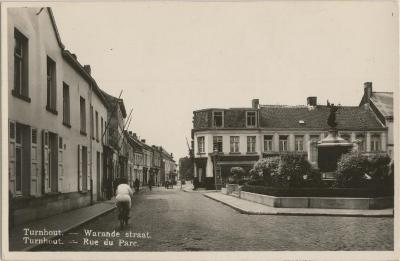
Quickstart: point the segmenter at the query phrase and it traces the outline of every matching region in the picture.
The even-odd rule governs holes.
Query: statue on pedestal
[[[333,103],[329,103],[329,99],[327,102],[327,107],[331,108],[330,109],[330,113],[328,118],[327,123],[332,129],[335,129],[337,125],[336,118],[336,113],[339,107],[334,105]]]

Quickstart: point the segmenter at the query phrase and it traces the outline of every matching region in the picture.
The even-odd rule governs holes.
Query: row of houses
[[[128,178],[131,185],[136,178],[145,186],[151,179],[157,185],[174,176],[176,165],[172,155],[160,146],[148,146],[144,140],[139,141],[136,136],[126,130],[127,114],[123,99],[112,96],[100,88],[91,74],[91,66],[82,65],[75,54],[66,49],[60,37],[51,8],[9,8],[7,29],[8,67],[9,155],[9,170],[10,212],[13,216],[12,221],[17,224],[44,217],[91,204],[95,201],[111,198],[117,180],[123,177]]]
[[[150,145],[147,144],[145,139],[140,139],[136,133],[125,131],[125,136],[127,141],[126,145],[130,151],[128,154],[129,155],[128,164],[127,175],[129,183],[133,187],[136,177],[142,186],[148,185],[148,184],[151,179],[152,185],[159,186],[164,185],[166,181],[173,182],[176,180],[177,171],[176,169],[177,165],[175,161],[172,153],[168,153],[162,146]]]
[[[239,166],[249,171],[258,159],[289,153],[295,153],[304,154],[312,165],[317,167],[318,157],[317,143],[326,137],[330,128],[327,123],[330,106],[317,104],[317,97],[308,97],[306,106],[270,105],[260,105],[258,99],[253,99],[251,108],[212,108],[194,111],[193,116],[192,142],[194,162],[194,176],[200,186],[212,187],[215,183],[223,183],[222,177],[229,176],[231,168]],[[365,82],[364,87],[364,93],[358,106],[340,106],[336,114],[337,127],[339,135],[344,139],[354,144],[354,148],[364,153],[386,153],[393,158],[394,145],[393,128],[393,92],[373,92],[371,82]]]

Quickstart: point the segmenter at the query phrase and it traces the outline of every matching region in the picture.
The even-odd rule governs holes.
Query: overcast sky
[[[397,85],[397,11],[395,2],[371,1],[339,2],[327,1],[281,2],[277,1],[265,2],[162,2],[139,2],[64,4],[52,7],[62,40],[68,49],[77,54],[79,62],[92,66],[92,74],[102,89],[116,97],[123,88],[123,98],[128,112],[133,107],[133,119],[129,129],[151,144],[163,146],[177,158],[187,155],[185,136],[190,141],[193,111],[210,107],[249,107],[252,99],[259,98],[261,104],[279,104],[298,105],[305,104],[307,96],[318,96],[318,103],[325,104],[327,100],[344,105],[358,105],[363,92],[363,82],[372,80],[374,91],[392,91]]]

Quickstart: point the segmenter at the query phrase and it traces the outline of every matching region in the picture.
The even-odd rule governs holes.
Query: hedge
[[[385,190],[380,188],[317,188],[313,187],[305,188],[282,188],[274,187],[258,186],[246,184],[242,187],[242,191],[266,195],[281,197],[353,197],[357,198],[374,197],[388,197],[394,195],[394,191],[393,187]]]

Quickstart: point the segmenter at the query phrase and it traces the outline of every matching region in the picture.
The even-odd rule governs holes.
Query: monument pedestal
[[[322,179],[335,179],[335,173],[337,168],[337,164],[339,160],[342,155],[351,151],[353,147],[353,143],[347,141],[338,136],[338,131],[335,129],[330,129],[328,136],[321,141],[317,143],[318,153],[318,167],[322,174]]]

